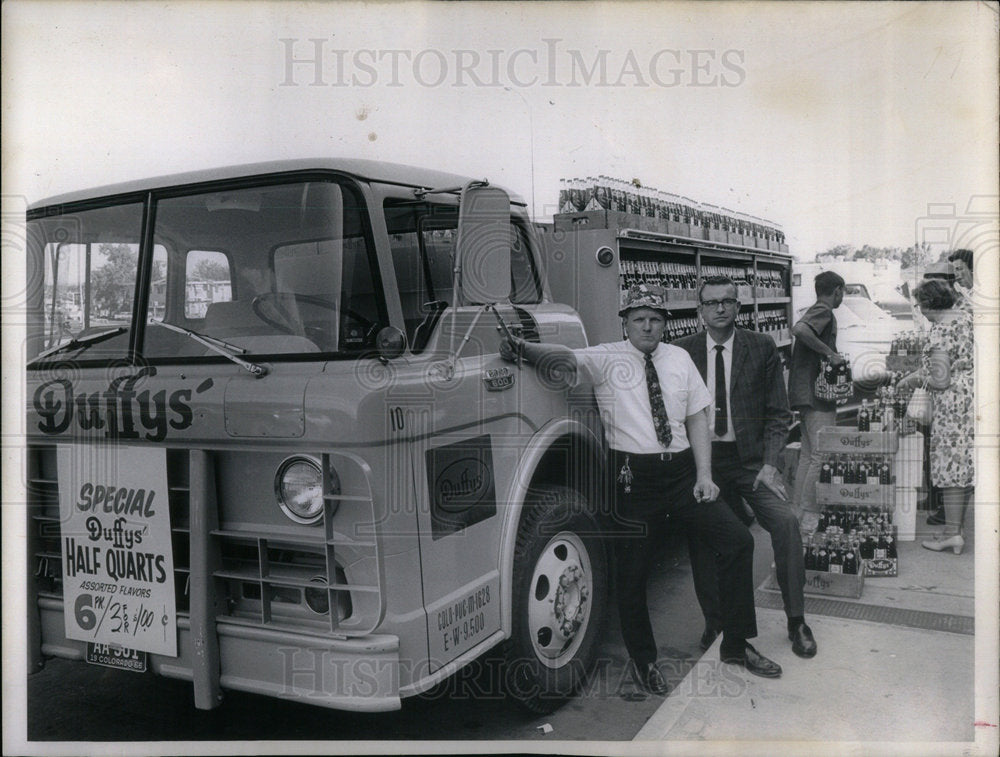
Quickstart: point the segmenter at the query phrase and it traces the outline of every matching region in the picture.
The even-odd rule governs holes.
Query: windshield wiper
[[[27,363],[28,367],[57,353],[73,349],[83,348],[124,333],[128,331],[128,326],[119,326],[107,330],[96,332],[80,337],[74,337],[41,353]]]
[[[160,326],[185,335],[213,351],[225,357],[246,370],[258,379],[268,374],[265,366],[243,360],[237,355],[246,354],[247,350],[214,337],[198,333],[198,332],[161,321],[150,321]]]

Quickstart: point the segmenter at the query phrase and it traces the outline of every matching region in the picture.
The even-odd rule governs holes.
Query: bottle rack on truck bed
[[[667,288],[669,312],[666,342],[702,329],[697,310],[697,289],[700,279],[712,275],[726,275],[736,281],[741,308],[737,325],[769,334],[787,359],[791,344],[791,256],[785,251],[766,248],[780,245],[763,237],[727,235],[725,241],[712,229],[696,224],[677,224],[669,220],[604,210],[554,216],[553,227],[544,229],[548,276],[553,300],[571,305],[581,315],[590,344],[622,339],[623,335],[618,311],[622,291],[635,282],[655,283]]]

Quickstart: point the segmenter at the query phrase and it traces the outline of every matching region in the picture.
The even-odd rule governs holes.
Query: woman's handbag
[[[906,417],[922,425],[930,425],[933,415],[932,398],[930,393],[924,385],[915,389],[907,405],[906,412]]]

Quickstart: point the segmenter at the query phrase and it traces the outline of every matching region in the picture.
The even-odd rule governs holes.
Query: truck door
[[[458,222],[454,206],[389,200],[385,208],[394,264],[409,339],[418,360],[427,359],[426,381],[413,390],[397,414],[411,445],[414,492],[417,504],[423,592],[427,619],[431,672],[475,647],[500,631],[499,547],[504,501],[524,441],[534,432],[519,410],[521,390],[516,369],[499,358],[500,333],[495,315],[481,306],[486,292],[478,291],[476,302],[456,303],[452,279]],[[522,322],[509,302],[536,303],[541,300],[541,287],[524,228],[510,222],[508,205],[504,206],[503,235],[514,262],[502,280],[512,282],[498,299],[509,304],[497,306],[507,324]],[[442,366],[452,375],[441,374]]]

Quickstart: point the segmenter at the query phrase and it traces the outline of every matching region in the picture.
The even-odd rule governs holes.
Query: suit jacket
[[[763,463],[778,467],[780,455],[786,443],[791,419],[781,361],[774,342],[769,336],[736,327],[734,338],[730,380],[728,388],[732,423],[741,464],[759,469]],[[672,343],[689,352],[703,379],[707,377],[707,358],[706,331],[680,338]]]

